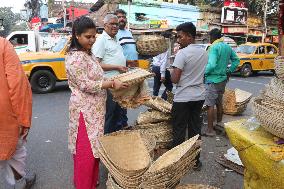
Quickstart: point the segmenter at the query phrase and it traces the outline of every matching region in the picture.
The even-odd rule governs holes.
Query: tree
[[[3,19],[3,24],[4,30],[0,31],[0,36],[5,37],[10,33],[12,28],[15,24],[16,23],[20,20],[20,14],[14,14],[11,9],[13,8],[11,7],[0,7],[0,18]]]
[[[30,20],[34,17],[39,16],[39,13],[41,0],[26,0],[26,3],[24,5],[26,8],[27,9],[31,11],[31,15],[30,13],[29,17],[30,15],[29,20]]]

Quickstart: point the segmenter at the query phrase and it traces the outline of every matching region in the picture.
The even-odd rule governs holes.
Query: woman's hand
[[[117,66],[117,71],[121,72],[119,73],[124,73],[128,71],[128,68],[124,66]]]
[[[113,89],[115,90],[128,88],[128,84],[122,82],[116,79],[116,80],[113,81]]]

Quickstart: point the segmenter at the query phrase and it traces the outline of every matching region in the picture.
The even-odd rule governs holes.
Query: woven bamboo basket
[[[275,63],[275,70],[277,77],[278,78],[282,80],[284,80],[284,56],[280,56],[276,57],[274,61]]]
[[[129,174],[124,173],[117,169],[116,168],[112,163],[113,162],[110,162],[102,148],[98,148],[99,154],[100,159],[105,166],[108,170],[111,175],[116,179],[117,183],[124,188],[136,188],[141,184],[142,180],[142,176],[146,170],[138,173],[129,175]]]
[[[143,83],[143,81],[139,83],[137,83],[125,89],[115,90],[111,90],[111,92],[113,96],[113,100],[117,102],[121,107],[128,108],[136,108],[143,104],[151,98],[147,82],[145,80]]]
[[[106,183],[106,188],[109,189],[124,189],[118,185],[114,180],[110,174],[108,174],[108,179]]]
[[[200,184],[187,184],[183,185],[179,185],[175,188],[178,189],[219,189],[219,188],[212,186]]]
[[[171,116],[170,115],[159,111],[153,110],[149,111],[147,111],[139,114],[137,120],[137,124],[142,125],[140,124],[155,123],[165,121],[166,121],[170,120]]]
[[[150,55],[155,56],[160,54],[164,52],[168,49],[168,44],[166,40],[163,36],[155,35],[143,35],[138,38],[136,43],[139,54],[144,55]]]
[[[281,138],[284,138],[284,103],[282,103],[276,100],[270,98],[266,98],[258,97],[259,98],[254,98],[252,102],[252,108],[255,116],[261,124],[262,127],[266,130],[272,134]]]
[[[178,161],[186,155],[190,155],[187,153],[197,146],[200,147],[201,144],[198,140],[199,135],[197,135],[188,140],[172,149],[168,151],[158,158],[150,167],[145,174],[149,173],[151,174],[162,170],[168,167],[169,166],[176,164]]]
[[[150,165],[151,161],[149,154],[140,134],[135,132],[131,133],[125,133],[124,135],[110,136],[104,136],[99,138],[99,143],[100,141],[101,146],[108,158],[113,164],[118,169],[125,173],[132,174],[142,172],[147,169]]]
[[[238,89],[233,90],[227,89],[226,89],[224,94],[223,101],[223,110],[224,114],[233,115],[237,115],[242,114],[245,110],[251,98],[252,94],[242,90]]]
[[[172,129],[172,125],[168,122],[159,122],[161,123],[146,124],[140,125],[136,125],[132,128],[135,130],[139,130],[142,134],[149,135],[155,138],[156,142],[156,149],[159,148],[163,147],[161,146],[169,147],[173,138]]]
[[[200,152],[200,147],[201,143],[198,139],[198,135],[167,152],[157,159],[145,173],[144,173],[142,182],[140,187],[145,188],[173,188],[179,183],[181,178],[194,166],[195,162],[195,158]]]
[[[142,138],[143,141],[152,159],[153,159],[154,154],[154,150],[156,146],[156,141],[155,137],[152,136],[146,133],[143,133],[139,130],[122,130],[120,131],[115,132],[105,135],[106,136],[114,136],[123,135],[131,133],[139,133]]]
[[[166,113],[171,113],[172,106],[173,105],[168,102],[164,100],[160,97],[153,96],[152,98],[144,103],[144,105],[156,110]]]
[[[281,80],[276,78],[273,78],[270,83],[270,84],[266,86],[266,88],[263,93],[264,95],[274,99],[276,99],[280,101],[284,102],[284,81]]]
[[[171,91],[166,90],[168,91],[166,91],[167,97],[167,102],[170,102],[168,103],[173,104],[174,97],[174,93]]]

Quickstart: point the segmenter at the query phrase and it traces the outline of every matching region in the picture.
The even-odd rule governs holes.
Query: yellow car
[[[37,93],[47,93],[53,91],[55,87],[56,81],[62,81],[67,80],[66,72],[65,67],[65,55],[67,46],[68,38],[62,38],[50,51],[44,52],[30,52],[18,54],[25,73],[29,79],[33,91]]]
[[[267,43],[245,43],[247,44],[240,45],[236,50],[236,52],[240,59],[240,64],[237,70],[238,71],[240,72],[243,77],[247,77],[259,71],[266,71],[266,70],[274,72],[275,65],[274,64],[274,59],[278,54],[278,49],[275,45]]]
[[[65,65],[65,57],[67,46],[69,39],[68,37],[61,39],[50,51],[44,52],[33,52],[21,53],[19,56],[22,65],[26,75],[29,78],[32,89],[35,93],[45,93],[52,92],[54,89],[57,81],[66,81],[67,79]],[[138,65],[140,68],[149,69],[149,60],[138,60]]]

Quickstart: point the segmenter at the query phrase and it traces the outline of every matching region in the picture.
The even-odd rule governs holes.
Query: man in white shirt
[[[165,100],[167,100],[167,96],[166,91],[172,91],[173,85],[171,79],[170,73],[167,69],[169,57],[169,52],[167,51],[165,52],[160,54],[154,57],[153,58],[152,66],[152,70],[155,74],[154,80],[153,93],[154,96],[158,96],[160,88],[162,83],[164,84],[166,88],[161,97]]]
[[[105,72],[104,77],[110,78],[117,75],[121,72],[127,72],[126,61],[125,56],[124,56],[122,47],[117,43],[116,37],[115,37],[118,31],[118,17],[112,14],[107,14],[104,19],[104,30],[102,34],[98,37],[95,43],[92,48],[92,53],[100,63]],[[107,92],[106,112],[105,121],[105,125],[104,130],[105,134],[114,132],[120,130],[125,126],[122,120],[126,115],[122,115],[126,113],[124,110],[117,102],[113,101],[113,97],[109,90]]]

